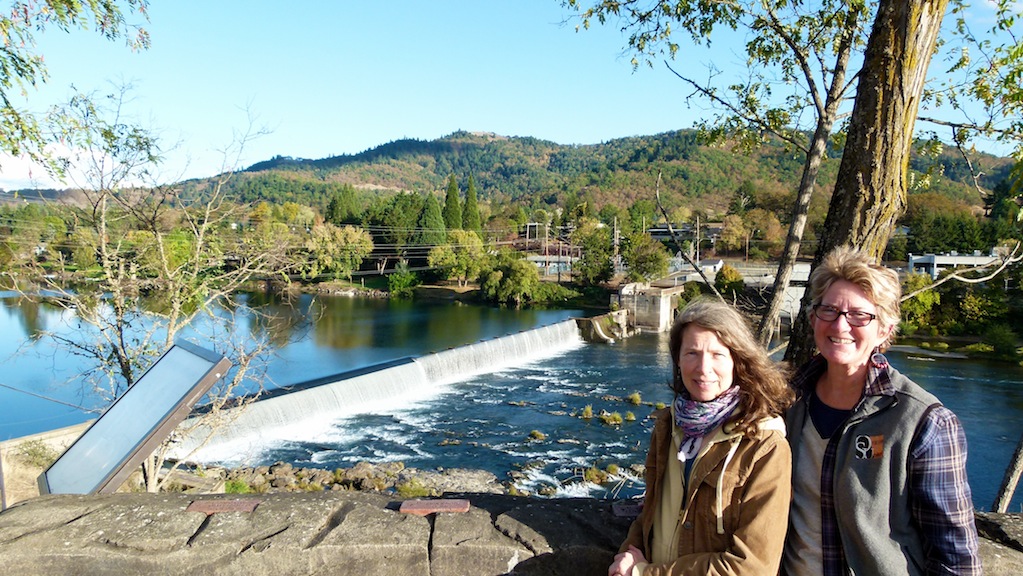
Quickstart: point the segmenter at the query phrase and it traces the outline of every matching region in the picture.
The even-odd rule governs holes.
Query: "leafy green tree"
[[[462,229],[462,224],[463,212],[461,206],[458,187],[455,175],[451,174],[449,178],[444,207],[443,208],[443,218],[447,230]]]
[[[510,218],[520,229],[525,226],[528,221],[529,223],[529,217],[524,206],[519,205],[514,208]]]
[[[465,202],[463,206],[462,227],[463,229],[474,232],[482,238],[482,227],[475,183],[472,174],[470,174],[468,184]]]
[[[618,226],[620,230],[628,226],[631,219],[629,212],[614,204],[605,204],[598,212],[598,217],[600,221],[607,226],[611,227]]]
[[[770,250],[777,248],[783,243],[785,232],[778,218],[774,213],[761,208],[754,208],[747,212],[744,218],[744,225],[747,231],[747,245],[750,238],[756,238],[760,240],[764,248]]]
[[[207,339],[215,348],[231,358],[235,368],[207,399],[214,414],[226,404],[236,386],[250,382],[247,374],[273,345],[260,334],[232,335],[229,327],[224,333],[204,334],[205,329],[216,331],[224,326],[195,325],[194,318],[213,309],[238,310],[234,295],[252,280],[276,277],[284,280],[297,269],[287,232],[267,222],[241,236],[234,233],[232,226],[249,208],[230,203],[223,185],[233,173],[226,170],[197,198],[184,194],[181,185],[137,187],[136,182],[144,181],[158,157],[158,140],[149,130],[122,122],[117,113],[124,102],[124,92],[118,97],[98,99],[78,93],[49,116],[54,130],[72,152],[68,162],[80,195],[74,204],[65,207],[77,228],[90,230],[89,240],[95,240],[95,266],[88,270],[88,282],[61,261],[54,275],[32,270],[60,304],[75,308],[76,319],[96,329],[68,334],[45,334],[59,346],[72,350],[90,366],[78,378],[98,395],[111,402],[133,384],[153,360],[183,336]],[[161,476],[167,445],[148,456],[142,469],[148,491],[156,491],[167,477]],[[199,424],[209,428],[208,418]],[[232,318],[222,318],[230,326]]]
[[[691,207],[687,206],[680,206],[668,211],[673,225],[677,226],[680,224],[692,222],[693,216],[693,211]]]
[[[441,277],[448,279],[458,278],[458,274],[452,272],[456,262],[456,257],[453,248],[450,244],[445,243],[431,248],[428,253],[427,260],[428,266],[436,270]]]
[[[710,293],[710,291],[704,283],[700,281],[688,281],[683,286],[683,291],[678,296],[678,300],[675,308],[680,311],[692,300],[704,294]]]
[[[43,55],[36,52],[36,34],[53,27],[69,33],[74,28],[85,30],[92,29],[108,39],[125,38],[129,47],[136,49],[148,48],[150,41],[147,30],[126,21],[125,14],[147,17],[148,0],[40,0],[29,2],[18,2],[7,7],[0,15],[0,112],[0,151],[16,156],[26,154],[37,160],[45,160],[48,155],[44,150],[45,139],[37,118],[30,112],[18,109],[11,99],[12,92],[22,92],[48,80],[48,73]]]
[[[730,251],[740,249],[744,246],[747,231],[745,224],[739,215],[732,214],[724,218],[722,224],[722,229],[718,243],[722,249]]]
[[[729,205],[729,213],[742,216],[748,211],[757,207],[756,200],[756,188],[753,183],[748,180],[744,180],[736,191]]]
[[[249,224],[255,228],[265,225],[268,226],[273,222],[273,210],[270,204],[266,202],[259,202],[249,210],[246,216]]]
[[[653,201],[645,199],[638,199],[629,207],[628,211],[630,219],[631,231],[645,232],[650,227],[658,220],[657,207]]]
[[[305,247],[308,257],[308,263],[305,273],[314,278],[322,274],[333,274],[339,277],[350,279],[353,272],[359,268],[362,262],[373,250],[373,243],[370,235],[362,229],[350,226],[337,227],[329,222],[313,226],[305,242]]]
[[[494,255],[490,256],[480,276],[480,288],[485,299],[496,303],[509,304],[518,307],[532,299],[532,295],[539,285],[539,272],[536,266],[528,261],[523,259],[520,253],[508,250],[503,250]]]
[[[573,265],[573,275],[581,283],[585,285],[597,285],[611,279],[614,273],[612,260],[613,250],[611,232],[606,226],[600,225],[596,220],[584,220],[581,226],[572,233],[572,241],[581,248],[581,256]]]
[[[637,231],[626,237],[622,253],[623,259],[628,269],[627,277],[629,281],[636,282],[647,281],[665,276],[668,271],[669,255],[662,243],[654,239],[645,232]]]
[[[1019,355],[1017,351],[1019,344],[1019,339],[1011,327],[1005,324],[993,324],[986,329],[983,337],[983,341],[991,346],[995,355],[1010,360],[1016,360]]]
[[[446,231],[441,209],[440,205],[436,198],[433,194],[426,194],[423,210],[418,225],[419,233],[417,241],[417,245],[429,247],[438,246],[444,243],[446,239]]]
[[[933,308],[941,303],[940,293],[936,290],[925,290],[901,303],[900,309],[902,314],[903,331],[908,334],[912,334],[926,327],[929,335],[935,335],[936,331],[933,327],[931,319],[931,313]],[[930,276],[925,274],[909,274],[903,282],[903,294],[910,294],[933,283]]]
[[[98,236],[93,229],[85,227],[77,227],[71,236],[71,261],[79,268],[85,270],[97,265]]]
[[[431,249],[428,258],[430,266],[441,268],[445,271],[449,279],[458,279],[459,286],[463,287],[477,278],[480,272],[485,253],[482,241],[475,233],[463,230],[450,230],[448,234],[448,243]]]
[[[578,11],[583,29],[593,22],[624,22],[623,31],[628,34],[628,47],[634,52],[633,65],[651,64],[665,54],[673,59],[680,54],[690,56],[679,41],[678,34],[688,37],[694,49],[741,29],[748,32],[744,48],[748,73],[739,79],[719,73],[712,62],[705,81],[689,74],[690,66],[675,74],[718,111],[699,123],[701,137],[712,142],[733,142],[737,151],[748,152],[765,143],[764,134],[773,134],[802,155],[804,161],[789,230],[775,282],[772,300],[757,332],[765,344],[783,306],[782,296],[787,289],[807,224],[810,202],[842,104],[850,95],[854,84],[849,81],[849,64],[856,50],[865,44],[864,24],[870,18],[868,3],[827,1],[808,5],[780,0],[741,0],[734,2],[706,2],[639,0],[564,0],[564,4]],[[778,91],[779,81],[787,88]]]

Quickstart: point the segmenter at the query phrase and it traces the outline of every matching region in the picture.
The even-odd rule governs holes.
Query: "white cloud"
[[[23,156],[15,157],[5,153],[0,153],[0,188],[8,191],[12,190],[46,188],[63,188],[67,186],[52,177],[44,167]]]

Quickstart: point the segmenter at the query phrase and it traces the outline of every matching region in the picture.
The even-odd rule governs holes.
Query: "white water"
[[[293,386],[239,408],[226,410],[210,425],[191,419],[180,425],[171,457],[200,462],[238,462],[250,459],[284,441],[291,440],[330,441],[332,427],[339,420],[359,413],[388,413],[403,405],[413,404],[435,397],[449,384],[480,374],[551,356],[584,345],[574,319],[411,359],[403,359]]]

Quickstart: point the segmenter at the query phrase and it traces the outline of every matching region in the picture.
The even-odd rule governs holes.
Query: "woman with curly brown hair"
[[[783,372],[769,357],[753,336],[745,319],[732,307],[718,300],[698,299],[687,305],[673,324],[669,340],[675,397],[672,406],[655,413],[656,421],[646,462],[644,506],[608,571],[609,576],[740,574],[777,574],[781,556],[790,497],[791,457],[780,416],[794,399]]]

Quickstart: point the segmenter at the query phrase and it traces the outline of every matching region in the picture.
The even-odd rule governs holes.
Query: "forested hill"
[[[805,157],[771,140],[748,156],[725,148],[701,145],[696,132],[687,130],[618,139],[594,145],[564,145],[529,137],[507,137],[486,133],[459,132],[431,141],[408,139],[388,143],[361,153],[314,160],[279,156],[249,167],[231,183],[238,201],[291,201],[318,207],[326,202],[324,191],[346,183],[363,190],[410,190],[420,192],[442,192],[453,173],[464,191],[469,174],[473,176],[480,199],[495,204],[510,202],[523,205],[560,204],[567,197],[591,202],[598,207],[608,204],[626,207],[639,198],[652,199],[660,177],[661,194],[711,213],[723,214],[739,186],[752,186],[761,202],[776,199],[780,207],[787,205],[798,185]],[[929,189],[970,205],[980,205],[980,196],[972,185],[966,163],[951,150],[933,158],[916,157],[912,165],[916,190],[924,181]],[[1008,175],[1011,160],[987,156],[982,160],[984,175],[980,185],[989,190]],[[818,186],[827,193],[818,196],[824,201],[832,187],[842,151],[832,150],[822,169]]]

